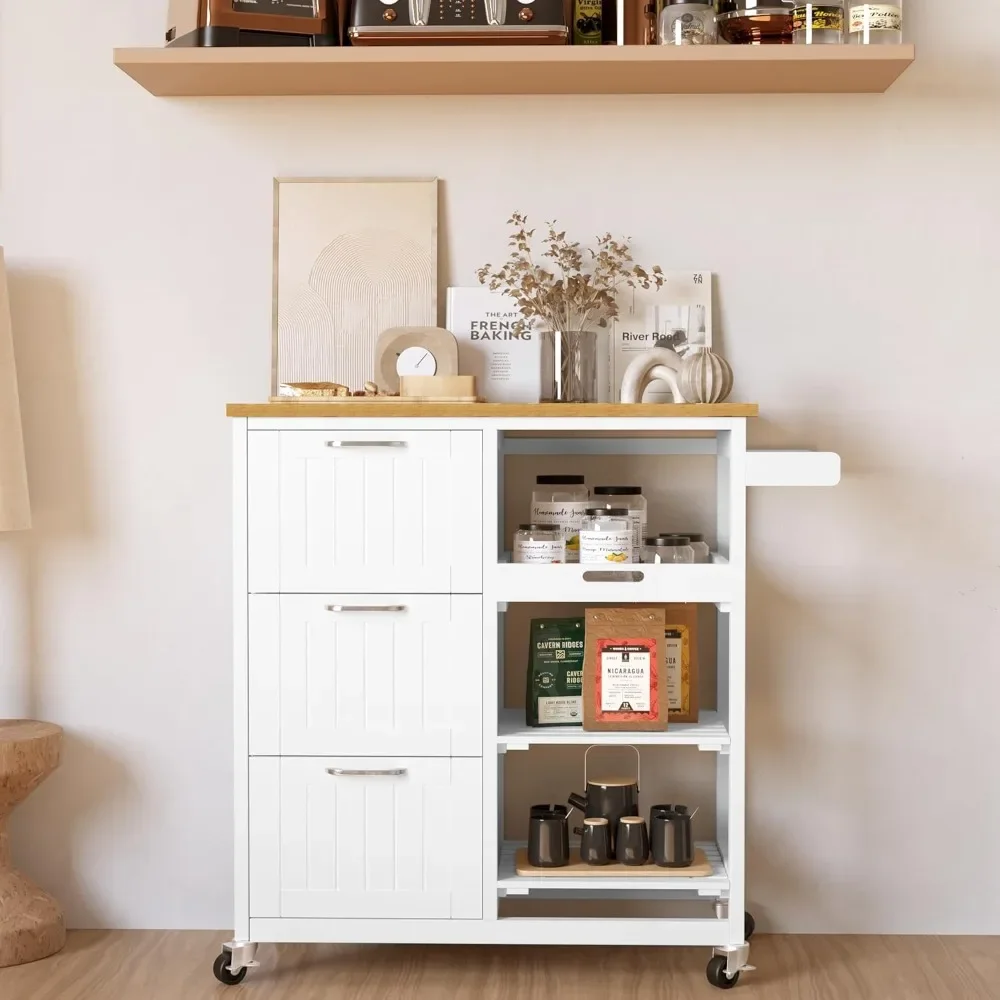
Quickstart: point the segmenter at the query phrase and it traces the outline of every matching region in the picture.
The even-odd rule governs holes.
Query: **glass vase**
[[[541,386],[543,402],[597,402],[597,384],[598,334],[596,330],[563,332],[541,331]]]

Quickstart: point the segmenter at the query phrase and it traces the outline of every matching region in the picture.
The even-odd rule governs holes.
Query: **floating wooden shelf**
[[[710,418],[757,417],[758,403],[687,404],[658,404],[550,403],[528,404],[474,403],[430,403],[386,402],[346,399],[342,402],[304,402],[232,403],[227,405],[227,417],[266,418],[395,417],[435,417],[480,419],[522,417],[705,417]]]
[[[155,96],[431,95],[801,93],[883,93],[914,60],[914,46],[736,46],[680,47],[636,46],[525,46],[411,47],[307,49],[297,48],[136,48],[115,50],[115,64]]]

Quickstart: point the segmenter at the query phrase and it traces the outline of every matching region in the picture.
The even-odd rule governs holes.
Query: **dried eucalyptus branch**
[[[567,239],[566,232],[557,230],[555,221],[546,224],[547,232],[542,238],[541,264],[533,256],[534,229],[529,229],[527,216],[515,211],[507,222],[513,229],[508,239],[509,257],[497,270],[489,263],[477,270],[477,278],[492,290],[505,292],[515,300],[523,317],[518,326],[521,331],[539,321],[553,331],[585,331],[593,326],[604,327],[619,314],[615,292],[623,285],[634,288],[661,288],[663,284],[662,268],[655,266],[648,271],[634,263],[628,238],[617,240],[607,233],[597,238],[595,248],[585,248]]]

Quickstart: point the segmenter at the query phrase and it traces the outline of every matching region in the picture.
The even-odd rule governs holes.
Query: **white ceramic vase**
[[[727,361],[707,348],[700,348],[685,357],[679,370],[679,382],[682,395],[686,401],[700,403],[720,403],[728,397],[733,388],[733,371]]]

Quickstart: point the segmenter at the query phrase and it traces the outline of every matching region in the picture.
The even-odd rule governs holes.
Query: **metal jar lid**
[[[771,0],[768,6],[746,8],[742,7],[717,15],[717,21],[720,23],[752,17],[792,17],[793,7],[789,5],[779,5],[778,0]]]
[[[601,516],[627,518],[630,512],[627,508],[610,508],[597,507],[586,509],[586,514],[590,516]]]
[[[547,524],[523,524],[519,525],[519,531],[540,532],[556,532],[560,530],[559,525]]]
[[[681,536],[675,535],[673,536],[658,536],[646,539],[646,545],[650,547],[673,547],[686,546],[690,544],[690,539],[686,536]]]
[[[728,17],[734,14],[741,16],[748,16],[770,14],[791,13],[796,5],[797,0],[719,0],[718,7],[718,15]]]
[[[642,489],[638,486],[598,486],[593,489],[594,495],[607,496],[627,496],[642,495]]]
[[[580,486],[585,484],[585,477],[582,475],[540,475],[536,476],[536,485],[575,485]]]
[[[688,533],[660,533],[655,537],[659,539],[683,538],[690,542],[704,542],[704,534]]]

